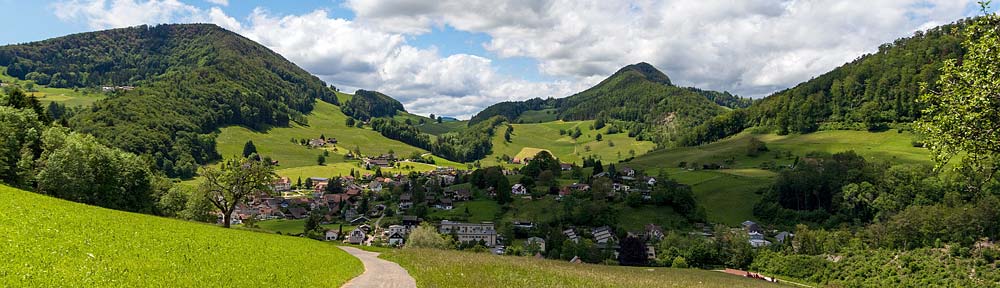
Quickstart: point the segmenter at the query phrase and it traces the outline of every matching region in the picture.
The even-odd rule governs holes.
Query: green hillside
[[[908,132],[898,133],[895,129],[885,132],[839,131],[822,131],[814,133],[785,135],[745,133],[706,145],[659,150],[637,157],[631,161],[620,165],[642,170],[653,175],[662,170],[683,184],[691,185],[701,205],[705,207],[710,221],[734,225],[748,219],[753,219],[752,206],[762,197],[754,192],[771,184],[776,173],[762,168],[794,164],[796,156],[801,157],[812,152],[834,153],[852,150],[871,160],[899,163],[930,164],[929,152],[925,149],[913,147],[914,135]],[[747,155],[747,144],[751,136],[765,142],[770,151],[752,157]],[[679,167],[682,162],[690,166],[698,166],[715,163],[729,167],[729,169],[691,171],[686,168]]]
[[[419,287],[673,287],[783,287],[777,284],[708,270],[611,266],[587,264],[573,264],[566,261],[537,259],[532,257],[498,256],[482,253],[473,253],[448,250],[403,249],[382,251],[381,257],[400,264],[415,278]]]
[[[586,90],[568,97],[555,99],[531,99],[526,101],[498,103],[489,107],[472,117],[469,124],[474,124],[494,116],[503,116],[518,123],[535,123],[561,119],[566,121],[603,119],[605,121],[615,121],[624,128],[647,139],[653,139],[660,144],[666,144],[674,141],[674,136],[717,115],[724,113],[731,107],[744,107],[749,104],[749,100],[736,97],[731,94],[674,86],[666,75],[647,63],[637,63],[622,68],[598,84]]]
[[[643,155],[657,146],[651,141],[638,141],[634,138],[630,138],[627,133],[607,134],[608,127],[596,130],[590,128],[595,121],[559,121],[531,124],[512,124],[513,130],[510,143],[505,140],[502,132],[504,128],[499,128],[493,139],[493,151],[482,162],[487,165],[502,162],[497,160],[505,155],[512,159],[524,151],[532,151],[537,153],[538,149],[548,150],[562,162],[582,164],[582,159],[589,156],[593,156],[608,162],[622,160],[633,155]],[[559,130],[571,131],[577,128],[581,129],[581,136],[575,140],[569,135],[560,135]],[[596,137],[600,132],[602,140],[597,142]],[[529,152],[523,155],[534,156]]]
[[[93,109],[85,109],[68,121],[74,130],[94,135],[105,144],[139,154],[145,154],[157,158],[156,165],[170,176],[189,177],[194,175],[198,166],[219,159],[214,152],[214,140],[206,134],[224,125],[241,125],[260,130],[273,126],[284,126],[293,121],[303,121],[301,114],[311,111],[316,99],[337,102],[333,92],[325,83],[267,48],[237,34],[211,24],[180,24],[176,25],[141,26],[76,34],[25,44],[0,46],[0,66],[6,66],[8,75],[52,88],[99,89],[104,86],[134,86],[136,89],[120,89],[105,101],[96,101]]]
[[[322,154],[322,150],[309,148],[305,146],[291,143],[291,139],[318,139],[321,135],[330,138],[337,138],[336,152],[330,147],[332,157],[327,158],[328,163],[343,162],[343,158],[335,155],[343,155],[357,147],[366,155],[374,155],[387,153],[391,150],[399,155],[406,156],[414,152],[426,153],[426,151],[395,140],[388,139],[377,132],[367,128],[347,127],[345,122],[347,117],[337,106],[321,101],[317,101],[312,112],[306,115],[308,125],[296,124],[291,124],[287,127],[278,127],[270,129],[266,132],[259,132],[240,126],[231,126],[220,129],[220,133],[216,140],[219,153],[224,157],[228,157],[241,154],[243,147],[247,140],[253,141],[260,154],[267,156],[279,161],[281,169],[316,165],[317,157]]]
[[[0,237],[0,254],[5,260],[0,263],[0,287],[138,287],[168,285],[174,287],[244,286],[249,287],[336,287],[364,271],[360,261],[331,245],[312,240],[247,231],[225,229],[214,226],[94,207],[0,186]]]

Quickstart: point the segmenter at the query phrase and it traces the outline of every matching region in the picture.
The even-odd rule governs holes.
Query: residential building
[[[287,192],[291,190],[291,182],[289,178],[287,177],[282,177],[277,181],[276,181],[271,185],[272,191],[277,192],[275,193]]]
[[[606,226],[602,226],[593,230],[592,233],[596,243],[601,244],[606,244],[612,241],[615,241],[615,237],[613,233],[610,228],[611,227]]]
[[[387,243],[391,246],[401,246],[405,243],[405,238],[402,234],[398,233],[391,233],[387,239]]]
[[[497,242],[497,234],[493,222],[471,223],[454,222],[446,220],[442,220],[439,232],[442,234],[451,234],[456,235],[456,240],[460,242],[475,242],[484,241],[486,247],[493,247]]]
[[[358,228],[356,228],[350,232],[348,237],[347,238],[347,242],[351,244],[362,244],[366,239],[366,234],[362,229]]]
[[[528,194],[527,189],[523,184],[517,183],[512,186],[511,191],[513,195],[523,195]]]
[[[325,234],[325,240],[328,241],[333,241],[338,239],[339,233],[338,231],[328,230]]]

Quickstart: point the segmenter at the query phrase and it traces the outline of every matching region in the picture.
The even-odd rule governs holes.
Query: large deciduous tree
[[[981,172],[983,177],[969,177],[979,181],[970,181],[968,189],[975,191],[980,190],[981,186],[991,180],[998,169],[997,163],[1000,159],[1000,52],[1000,18],[993,12],[976,19],[965,32],[965,39],[963,45],[967,51],[961,61],[947,60],[941,69],[942,75],[938,82],[940,90],[928,92],[921,96],[921,101],[928,105],[924,112],[925,117],[917,124],[927,137],[925,143],[932,151],[940,169],[954,156],[964,154],[963,166],[968,170]],[[983,12],[987,11],[986,4],[983,4]]]
[[[232,215],[237,205],[245,202],[253,195],[257,193],[268,193],[272,190],[267,186],[274,181],[276,177],[271,165],[258,160],[244,158],[227,160],[218,168],[205,168],[202,173],[204,180],[201,186],[201,190],[208,199],[223,215],[223,226],[229,229]]]

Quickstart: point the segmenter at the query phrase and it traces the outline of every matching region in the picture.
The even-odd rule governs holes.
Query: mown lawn
[[[419,287],[617,287],[782,287],[777,284],[706,270],[639,267],[629,267],[582,264],[574,264],[564,261],[539,259],[528,257],[497,256],[492,254],[442,250],[411,249],[378,251],[383,253],[380,257],[400,264],[415,278]]]
[[[453,210],[443,210],[432,208],[427,218],[435,219],[439,219],[455,221],[461,221],[477,223],[484,221],[494,221],[501,207],[493,200],[486,199],[484,200],[477,200],[461,202],[455,202]],[[468,209],[469,214],[464,213]]]
[[[357,147],[366,155],[375,155],[387,153],[391,150],[401,157],[409,156],[413,152],[426,153],[426,151],[406,144],[399,141],[389,139],[367,127],[363,128],[347,127],[345,123],[347,116],[340,111],[339,107],[322,101],[317,101],[314,110],[307,115],[308,125],[293,124],[289,127],[281,127],[273,128],[265,132],[254,131],[244,127],[234,126],[222,128],[217,141],[217,150],[224,158],[236,155],[241,155],[244,144],[249,140],[253,141],[257,149],[262,155],[269,156],[279,161],[280,168],[290,168],[317,165],[317,159],[319,155],[323,154],[323,150],[310,148],[292,143],[290,139],[311,139],[318,138],[322,135],[328,138],[335,138],[339,141],[334,152],[334,147],[327,148],[331,152],[331,157],[327,157],[327,163],[345,162],[343,158],[335,155],[342,155]]]
[[[135,287],[158,286],[183,287],[337,287],[364,271],[360,261],[332,245],[314,240],[233,229],[224,229],[216,226],[105,209],[57,199],[0,185],[0,253],[0,287]]]
[[[292,181],[296,181],[300,177],[304,180],[309,177],[321,177],[325,178],[337,176],[348,176],[352,169],[363,174],[374,174],[375,171],[366,169],[357,162],[340,162],[327,164],[322,166],[318,165],[304,166],[292,168],[286,168],[275,171],[279,176],[289,177]],[[399,174],[407,174],[410,172],[422,172],[435,170],[437,166],[422,163],[412,162],[401,162],[401,168],[385,168],[380,170],[386,175]],[[405,166],[411,166],[409,169]]]
[[[496,158],[506,155],[512,158],[522,152],[525,148],[534,149],[547,149],[562,162],[581,164],[583,158],[592,155],[599,158],[605,163],[612,163],[629,157],[634,153],[639,156],[650,151],[656,146],[652,141],[637,141],[633,138],[628,137],[627,132],[607,135],[607,127],[596,131],[591,130],[592,120],[586,121],[558,121],[529,124],[513,124],[514,129],[510,142],[504,141],[504,127],[498,127],[498,131],[494,137],[492,153],[482,160],[484,165],[492,165],[497,164]],[[578,127],[581,129],[582,136],[574,140],[568,135],[560,135],[559,130],[571,130]],[[599,133],[603,134],[602,141],[597,141],[595,136]]]

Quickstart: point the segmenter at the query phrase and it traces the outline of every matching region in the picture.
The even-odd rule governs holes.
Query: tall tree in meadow
[[[244,145],[242,154],[244,158],[250,157],[252,155],[258,152],[252,140],[248,140]]]
[[[207,167],[203,170],[202,174],[204,181],[201,185],[200,189],[211,203],[223,214],[223,226],[229,229],[232,215],[237,205],[246,202],[253,194],[262,192],[268,193],[272,190],[267,186],[277,178],[272,166],[257,160],[244,158],[227,160],[218,168]]]
[[[987,13],[989,1],[981,2],[983,11],[986,15],[976,19],[966,30],[963,45],[967,51],[962,60],[947,60],[942,68],[939,91],[930,91],[921,96],[921,101],[928,105],[923,114],[926,116],[917,125],[927,137],[925,143],[932,151],[938,168],[942,168],[953,157],[960,154],[965,154],[962,164],[956,168],[968,171],[974,171],[981,175],[972,176],[967,188],[974,192],[980,191],[983,185],[990,182],[1000,166],[1000,93],[1000,52],[1000,18],[994,13]]]

